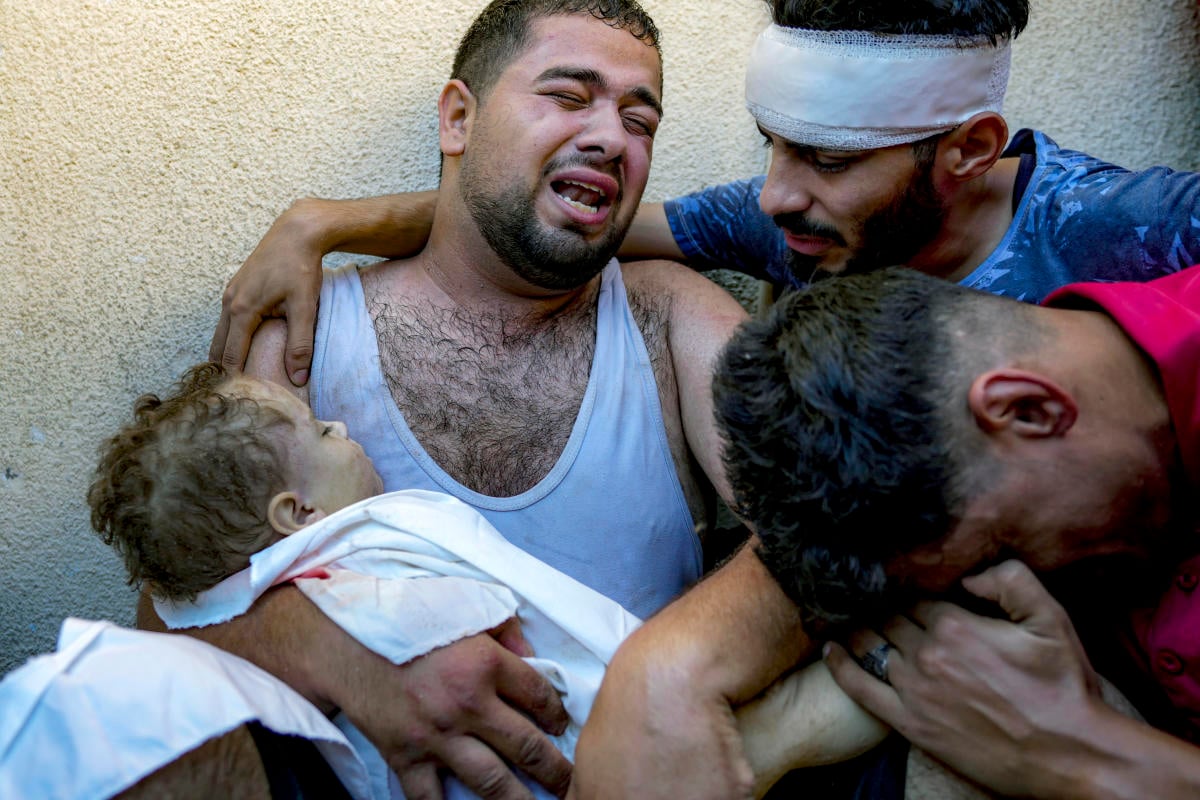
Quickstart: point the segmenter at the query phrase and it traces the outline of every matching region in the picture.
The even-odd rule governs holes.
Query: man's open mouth
[[[596,185],[572,179],[565,179],[552,182],[551,187],[556,194],[571,206],[585,213],[596,213],[603,206],[608,204],[608,198],[605,192]]]

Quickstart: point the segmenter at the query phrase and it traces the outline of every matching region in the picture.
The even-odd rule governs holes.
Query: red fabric
[[[318,579],[325,580],[331,578],[329,571],[323,568],[315,568],[301,574],[297,575],[290,579],[291,581],[302,579]]]
[[[1195,590],[1200,580],[1200,556],[1184,562],[1177,570],[1171,586],[1163,595],[1156,608],[1135,612],[1132,617],[1132,630],[1139,650],[1134,654],[1142,666],[1163,689],[1173,705],[1182,712],[1189,724],[1188,730],[1181,732],[1194,742],[1200,743],[1200,635],[1200,591]]]
[[[1146,283],[1084,283],[1065,286],[1047,297],[1044,304],[1057,306],[1076,305],[1081,299],[1097,306],[1109,314],[1157,365],[1175,430],[1182,461],[1193,485],[1200,487],[1200,372],[1200,264]]]
[[[1200,489],[1200,264],[1160,279],[1144,283],[1074,284],[1060,289],[1046,298],[1045,303],[1060,306],[1079,305],[1081,301],[1098,306],[1112,317],[1157,366],[1177,438],[1180,458],[1192,486]],[[1179,565],[1171,585],[1154,608],[1133,614],[1132,630],[1140,652],[1134,654],[1190,723],[1189,738],[1200,743],[1200,589],[1200,555]]]

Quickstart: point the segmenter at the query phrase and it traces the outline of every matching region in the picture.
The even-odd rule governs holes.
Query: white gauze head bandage
[[[832,150],[864,150],[910,143],[951,129],[981,111],[1001,111],[1009,71],[1011,53],[1008,39],[999,38],[995,44],[987,36],[968,38],[945,35],[907,35],[849,31],[820,31],[771,25],[760,35],[752,51],[746,78],[746,105],[763,129],[799,145]]]

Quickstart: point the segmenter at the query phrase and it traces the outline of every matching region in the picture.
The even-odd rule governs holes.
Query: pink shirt
[[[1200,489],[1200,264],[1147,283],[1073,284],[1050,294],[1045,303],[1058,306],[1076,305],[1080,299],[1097,306],[1110,315],[1157,366],[1177,438],[1180,459],[1192,486]],[[1138,662],[1148,671],[1191,725],[1187,737],[1200,743],[1200,590],[1200,555],[1179,564],[1171,584],[1155,608],[1135,612],[1132,619],[1132,631],[1136,640]]]

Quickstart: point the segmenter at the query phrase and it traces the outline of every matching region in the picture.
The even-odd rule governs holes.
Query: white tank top
[[[630,310],[618,263],[614,260],[604,269],[598,303],[596,345],[588,385],[566,447],[548,474],[531,489],[512,497],[491,497],[464,487],[435,463],[408,427],[381,374],[376,334],[365,304],[359,275],[354,265],[326,271],[320,301],[309,401],[317,418],[345,421],[350,435],[362,444],[383,478],[385,491],[416,488],[449,493],[479,510],[510,542],[616,601],[638,617],[650,616],[700,577],[702,566],[700,545],[668,445],[655,378],[643,339]]]

